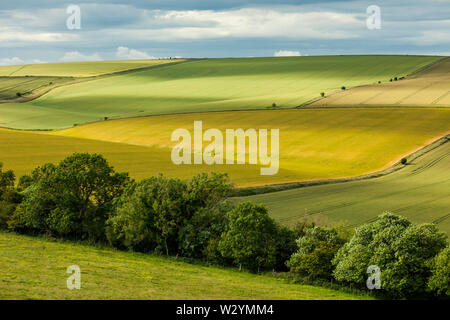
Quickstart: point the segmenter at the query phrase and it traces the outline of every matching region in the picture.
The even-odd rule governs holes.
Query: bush
[[[298,250],[297,252],[293,254],[287,264],[291,271],[309,279],[331,279],[333,267],[332,262],[335,255],[346,241],[344,238],[340,237],[336,229],[320,227],[314,226],[306,229],[304,235],[297,240]]]
[[[401,164],[406,165],[407,163],[407,159],[406,158],[402,158],[401,160]]]
[[[450,296],[450,249],[448,246],[446,249],[442,250],[438,256],[431,262],[432,274],[430,278],[428,283],[428,287],[433,291],[440,295],[445,295]]]
[[[341,90],[346,90],[346,88],[347,87],[343,86],[342,85]]]
[[[325,96],[325,92],[321,92],[320,94],[322,98],[323,97]]]
[[[366,283],[367,268],[372,265],[377,265],[381,271],[381,281],[382,289],[392,296],[403,297],[424,294],[431,273],[429,260],[436,256],[446,245],[446,235],[438,230],[436,226],[432,224],[414,225],[405,218],[388,213],[382,215],[374,222],[358,227],[352,239],[341,248],[333,261],[336,266],[333,275],[339,281],[349,283],[364,287]]]
[[[267,210],[263,205],[259,205],[248,202],[238,204],[232,211],[226,213],[229,223],[226,230],[223,234],[219,244],[219,249],[223,256],[231,258],[240,268],[245,267],[252,271],[259,271],[260,268],[271,269],[276,265],[276,236],[277,228],[274,220],[269,217]]]

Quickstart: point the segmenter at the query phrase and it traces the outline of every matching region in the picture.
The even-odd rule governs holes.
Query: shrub
[[[258,271],[262,268],[272,269],[276,262],[276,235],[277,229],[274,220],[269,217],[267,210],[263,205],[259,205],[248,202],[238,204],[232,211],[227,213],[227,217],[229,222],[226,230],[223,234],[219,244],[219,249],[223,256],[231,258],[241,268],[242,266],[252,271]]]
[[[342,85],[341,90],[346,90],[346,88],[347,87],[343,86]]]
[[[276,108],[277,106],[278,105],[274,102],[273,104],[272,102],[272,108]]]
[[[402,158],[401,160],[401,164],[406,165],[407,163],[407,159],[406,158]]]
[[[424,293],[431,272],[428,261],[439,253],[446,245],[446,235],[438,230],[436,226],[432,224],[414,225],[405,218],[388,213],[382,215],[375,221],[357,228],[355,236],[339,250],[333,262],[336,266],[333,275],[339,281],[355,284],[364,287],[367,275],[367,268],[372,265],[377,265],[381,271],[381,286],[389,294],[399,297],[411,296]]]
[[[16,94],[17,97],[21,97],[22,95],[22,93],[18,92]]]
[[[322,98],[323,97],[325,96],[325,92],[321,92],[320,94]]]
[[[450,296],[450,248],[448,247],[441,251],[439,255],[435,257],[431,263],[432,273],[428,283],[428,287],[433,291],[440,295],[445,295]]]

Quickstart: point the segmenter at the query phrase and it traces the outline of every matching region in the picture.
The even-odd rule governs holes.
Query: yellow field
[[[102,153],[119,171],[128,171],[135,179],[141,179],[161,172],[171,176],[186,178],[200,171],[228,172],[235,183],[240,186],[251,186],[268,184],[354,176],[378,170],[389,166],[398,161],[401,157],[426,144],[436,137],[449,132],[450,110],[429,108],[375,109],[326,109],[225,112],[147,117],[105,121],[58,131],[30,132],[0,129],[0,161],[20,175],[30,172],[35,166],[48,162],[56,162],[71,153],[84,151]],[[194,120],[202,120],[204,129],[217,128],[221,130],[242,128],[269,129],[280,129],[280,169],[278,174],[271,176],[260,176],[260,165],[174,165],[171,161],[171,151],[176,142],[171,142],[172,131],[178,128],[192,129]]]
[[[163,59],[159,60],[155,59],[153,60],[129,60],[123,61],[119,60],[107,61],[71,62],[65,63],[51,63],[14,66],[4,66],[0,67],[0,76],[58,76],[65,77],[69,76],[74,77],[86,77],[118,72],[132,69],[136,69],[164,64],[181,61],[181,59],[171,59],[173,60]]]
[[[437,63],[432,64],[427,68],[403,80],[358,87],[336,93],[315,102],[311,106],[420,106],[443,107],[450,107],[450,58],[447,58]]]

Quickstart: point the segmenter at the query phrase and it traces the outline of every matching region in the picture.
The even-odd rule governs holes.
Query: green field
[[[267,205],[272,216],[284,224],[292,225],[302,218],[314,218],[327,223],[346,221],[353,227],[370,221],[385,211],[389,211],[407,217],[415,222],[436,222],[440,229],[450,235],[450,142],[448,142],[418,158],[401,170],[383,177],[367,180],[308,187],[272,193],[240,198],[239,201],[251,201]]]
[[[59,131],[40,132],[0,130],[0,161],[9,169],[13,169],[18,176],[29,173],[38,165],[61,160],[73,152],[95,152],[103,154],[117,170],[129,172],[137,180],[161,173],[171,176],[187,178],[201,171],[228,172],[232,180],[239,186],[254,186],[267,184],[347,177],[359,175],[383,169],[396,163],[404,156],[427,144],[432,140],[449,132],[450,109],[368,109],[352,109],[344,108],[327,110],[322,109],[224,112],[146,117],[104,121]],[[217,128],[224,132],[228,128],[280,128],[280,167],[278,175],[264,176],[260,174],[261,165],[174,165],[171,160],[171,150],[177,143],[171,141],[171,133],[178,128],[192,129],[194,120],[203,120],[204,129]]]
[[[281,108],[298,106],[320,96],[321,92],[334,92],[342,86],[351,87],[364,84],[374,83],[379,80],[385,81],[394,76],[406,75],[441,58],[420,56],[323,56],[318,57],[266,58],[226,59],[211,59],[201,60],[121,75],[57,88],[38,99],[20,105],[8,103],[0,105],[0,125],[11,128],[28,129],[52,129],[70,127],[75,124],[97,121],[106,117],[128,117],[142,115],[246,109],[258,109],[270,107],[274,103]]]
[[[0,66],[0,76],[13,76],[17,77],[22,76],[45,76],[68,77],[88,77],[119,72],[127,70],[144,68],[179,61],[182,59],[173,60],[156,59],[152,60],[123,60],[101,61],[76,62],[58,63],[52,63],[36,64],[12,66]]]
[[[175,259],[135,253],[118,251],[111,249],[100,249],[88,246],[69,243],[63,243],[25,236],[4,233],[0,233],[0,299],[164,299],[287,299],[305,300],[336,299],[370,299],[370,296],[360,296],[323,288],[303,285],[290,284],[283,280],[270,276],[250,274],[245,272],[239,272],[235,269],[201,266],[184,263]],[[81,270],[81,290],[69,290],[66,286],[67,277],[66,268],[72,265],[78,265]]]

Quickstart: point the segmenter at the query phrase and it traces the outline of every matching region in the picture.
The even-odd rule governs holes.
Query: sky
[[[354,1],[270,0],[202,0],[140,0],[136,1],[98,0],[86,2],[51,0],[0,0],[0,65],[54,62],[177,57],[195,58],[213,57],[250,57],[367,54],[403,54],[450,55],[450,0],[358,0]]]

